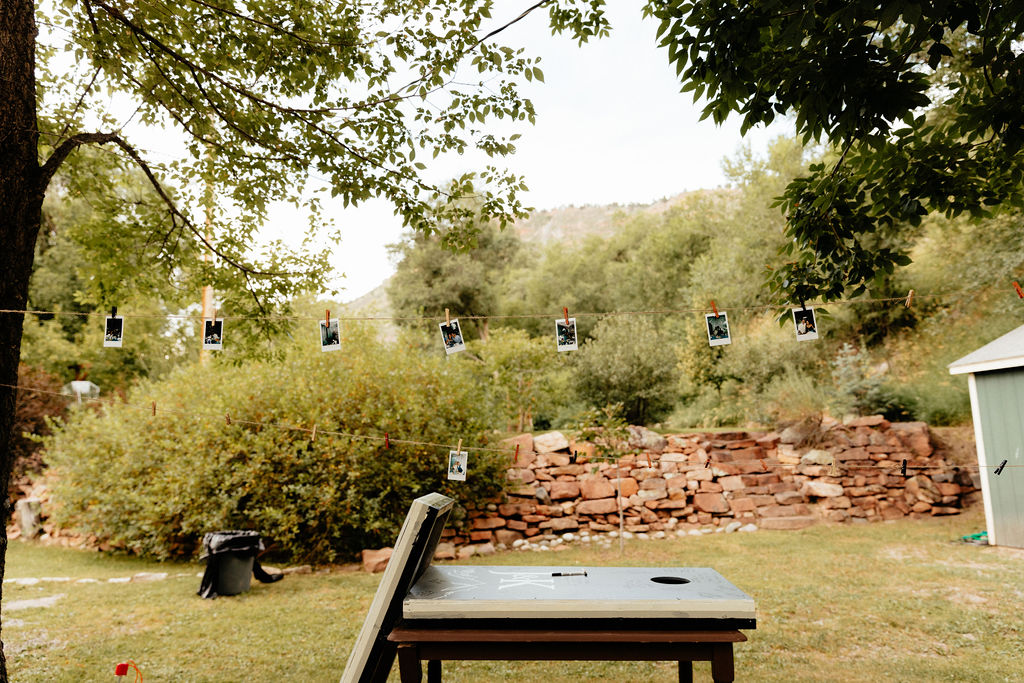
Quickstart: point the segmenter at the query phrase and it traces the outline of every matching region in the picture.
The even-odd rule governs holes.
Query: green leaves
[[[1024,14],[1019,7],[987,3],[924,5],[914,2],[820,4],[797,1],[757,0],[751,2],[647,3],[645,13],[659,20],[658,34],[683,83],[682,89],[708,101],[701,115],[720,123],[733,114],[741,116],[741,130],[772,122],[779,115],[790,115],[803,143],[823,140],[840,150],[829,168],[816,169],[790,186],[779,203],[788,216],[787,235],[794,241],[785,250],[797,259],[775,271],[771,285],[782,299],[835,298],[906,262],[905,248],[892,241],[897,230],[919,225],[922,216],[937,210],[951,217],[965,212],[978,217],[988,216],[994,206],[1020,206],[1024,131],[1024,80],[1010,75],[1017,72]]]

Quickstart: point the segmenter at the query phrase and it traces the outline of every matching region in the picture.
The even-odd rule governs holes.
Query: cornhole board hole
[[[450,505],[430,496],[415,501],[408,519],[419,525],[408,533],[404,526],[387,571],[411,580],[389,580],[386,572],[341,681],[385,681],[397,651],[402,682],[421,680],[421,661],[428,660],[428,681],[440,681],[442,660],[501,659],[548,660],[678,660],[680,681],[692,680],[691,661],[711,661],[715,681],[733,681],[733,643],[747,640],[739,630],[756,628],[755,601],[711,568],[476,566],[429,566]],[[403,539],[411,546],[403,561],[415,563],[415,571],[401,570],[397,560]],[[378,655],[362,658],[359,647],[370,652],[368,630],[374,632]],[[415,512],[420,507],[439,511],[434,514]]]

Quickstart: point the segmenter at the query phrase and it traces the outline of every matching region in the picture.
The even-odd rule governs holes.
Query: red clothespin
[[[330,313],[329,309],[325,309],[325,327],[329,328],[330,324]]]
[[[515,451],[513,455],[512,460],[510,464],[514,465],[518,460],[519,450],[521,445],[517,443],[515,447]]]
[[[651,468],[653,467],[651,459],[650,454],[649,452],[645,452],[645,454],[647,461],[648,467]]]
[[[384,445],[385,449],[389,449],[390,448],[389,435],[386,431],[385,433],[384,440]]]
[[[445,308],[445,316],[446,326],[450,326],[451,322],[450,317],[450,312],[448,308]]]
[[[717,318],[719,315],[716,305],[714,300],[711,300],[711,306],[715,317]]]
[[[231,425],[231,421],[230,414],[226,412],[225,417],[226,425],[229,426]]]
[[[766,465],[766,460],[762,458],[761,460],[762,466],[762,471],[763,471],[767,472],[768,470],[767,463]]]
[[[1020,298],[1024,298],[1024,291],[1016,280],[1012,284]]]
[[[914,295],[914,290],[910,289],[905,301],[905,307],[910,308]]]
[[[156,407],[156,403],[154,400],[152,403],[152,415],[155,416],[156,416],[157,409]]]
[[[568,327],[570,323],[569,324],[569,319],[567,307],[563,307],[563,313],[566,327]]]
[[[317,430],[317,425],[314,423],[311,434],[311,442],[313,442],[316,440]]]

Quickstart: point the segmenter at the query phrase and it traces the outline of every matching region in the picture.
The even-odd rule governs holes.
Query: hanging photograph
[[[578,350],[576,323],[576,318],[568,318],[568,324],[565,318],[560,318],[555,320],[556,326],[556,334],[557,352]]]
[[[717,314],[705,314],[707,332],[710,346],[714,347],[718,346],[731,344],[731,338],[728,320],[726,312],[722,311]]]
[[[223,342],[223,319],[204,319],[203,348],[211,350],[221,350]]]
[[[329,351],[340,350],[341,346],[340,341],[340,336],[339,321],[336,319],[328,321],[326,320],[319,321],[319,325],[321,349],[323,352]]]
[[[450,354],[466,350],[466,347],[461,332],[458,319],[451,319],[449,323],[440,323],[439,325],[445,347],[446,354]]]
[[[105,330],[103,347],[108,347],[121,348],[122,346],[124,324],[123,323],[123,317],[119,316],[107,316],[105,319]]]
[[[816,326],[816,322],[813,308],[794,308],[792,310],[796,331],[796,337],[798,341],[808,341],[818,339],[818,334]]]
[[[448,471],[447,478],[450,480],[465,481],[468,465],[468,452],[464,451],[457,451],[453,450],[449,452]]]

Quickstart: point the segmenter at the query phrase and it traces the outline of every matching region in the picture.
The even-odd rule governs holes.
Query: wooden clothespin
[[[1019,297],[1020,298],[1024,299],[1024,291],[1016,280],[1012,283]]]
[[[152,403],[152,415],[155,416],[156,416],[157,409],[156,407],[156,403],[154,400]]]
[[[311,434],[311,442],[315,442],[317,434],[317,425],[314,423]]]
[[[448,308],[445,308],[445,321],[446,326],[450,326],[451,322],[450,316],[450,312]]]
[[[716,305],[714,300],[711,300],[711,305],[713,313],[716,318],[719,316]]]
[[[649,452],[645,452],[645,455],[647,460],[648,468],[652,468],[653,467],[651,459],[650,454]]]
[[[330,312],[328,308],[326,311],[325,309],[325,327],[329,327],[330,325]]]
[[[829,472],[829,476],[837,477],[842,475],[839,469],[837,457],[834,454],[833,457]]]
[[[226,412],[225,417],[226,425],[229,426],[231,425],[231,421],[230,414]]]
[[[567,307],[563,307],[563,311],[564,319],[566,327],[568,327],[570,323],[569,324],[569,319]]]
[[[459,439],[458,442],[456,449],[456,454],[461,454],[461,451],[462,439]]]
[[[914,290],[910,289],[905,301],[905,307],[910,308],[914,295]]]
[[[214,308],[213,311],[212,322],[215,324],[217,320],[217,308]]]
[[[997,475],[1001,475],[1002,472],[1008,461],[1004,459],[996,469],[995,468],[994,474]]]
[[[767,472],[768,470],[767,463],[766,465],[766,461],[763,457],[761,460],[762,470],[763,471]]]
[[[903,458],[901,465],[901,476],[906,476],[907,474],[907,460]]]
[[[388,432],[385,432],[384,439],[384,445],[385,449],[389,449],[390,447],[389,436]]]

